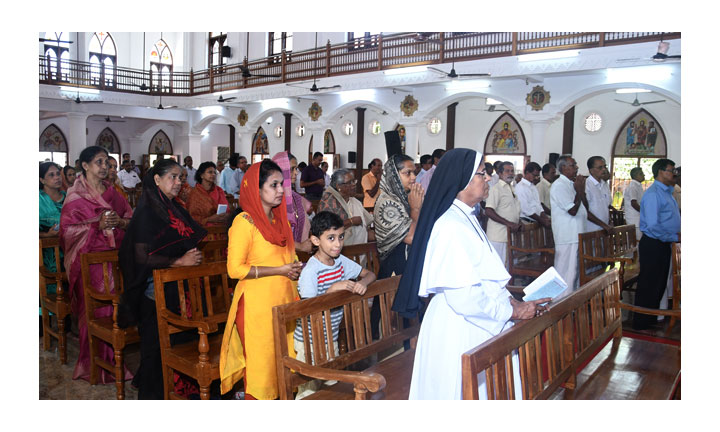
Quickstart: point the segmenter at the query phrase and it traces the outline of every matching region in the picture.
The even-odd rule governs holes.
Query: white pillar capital
[[[545,137],[550,121],[548,120],[530,120],[531,128],[531,141],[528,149],[527,154],[531,156],[531,161],[538,162],[541,166],[548,161],[548,156],[545,151]]]

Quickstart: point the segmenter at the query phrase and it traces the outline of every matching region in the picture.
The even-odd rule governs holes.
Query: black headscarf
[[[198,244],[208,232],[194,220],[185,209],[169,198],[155,185],[154,174],[168,171],[173,164],[178,165],[174,161],[168,160],[159,162],[146,174],[141,196],[119,250],[119,265],[122,272],[124,289],[118,315],[118,324],[123,328],[137,323],[140,313],[140,302],[148,284],[147,280],[152,274],[153,269],[170,267],[172,263]]]
[[[420,307],[418,291],[422,275],[427,245],[435,222],[449,209],[459,192],[465,189],[476,169],[475,160],[477,152],[469,149],[459,148],[447,151],[441,159],[434,172],[433,177],[425,196],[409,253],[407,263],[399,284],[398,291],[391,309],[408,318],[415,317]]]

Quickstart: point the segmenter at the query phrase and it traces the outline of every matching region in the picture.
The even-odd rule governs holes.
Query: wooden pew
[[[614,226],[613,233],[609,236],[602,230],[579,234],[579,282],[581,286],[607,271],[608,266],[614,267],[615,263],[619,263],[619,276],[621,289],[625,289],[635,283],[639,274],[639,266],[637,248],[636,231],[634,225]]]
[[[673,290],[673,303],[671,309],[653,309],[637,306],[621,301],[619,306],[625,310],[631,311],[634,313],[640,313],[657,316],[670,316],[670,321],[668,327],[665,331],[666,334],[669,334],[675,324],[681,317],[680,300],[681,300],[680,285],[680,268],[681,264],[680,255],[680,243],[672,243],[672,265],[671,274]]]
[[[344,246],[341,253],[345,256],[371,271],[377,275],[379,271],[379,257],[376,242],[369,242],[360,244]],[[311,256],[311,255],[305,252],[299,251],[296,253],[300,262],[307,263]]]
[[[626,224],[626,222],[624,216],[624,211],[622,210],[618,210],[612,207],[609,211],[610,219],[610,225],[615,226],[621,226]]]
[[[59,237],[39,237],[39,287],[40,303],[42,311],[43,333],[43,349],[49,351],[51,347],[51,336],[58,341],[58,350],[61,364],[67,364],[67,352],[66,337],[65,318],[71,314],[70,295],[65,290],[68,285],[68,278],[66,273],[63,269],[63,261],[60,257],[60,246]],[[52,249],[56,264],[56,271],[52,272],[43,265],[43,249]],[[53,329],[50,322],[50,311],[56,316],[57,330]],[[56,293],[48,293],[46,287],[51,284],[56,284]]]
[[[488,399],[515,399],[512,357],[516,349],[519,354],[522,399],[671,399],[678,389],[680,377],[680,348],[676,346],[622,337],[621,316],[619,304],[620,286],[618,270],[614,269],[582,286],[576,291],[554,304],[546,314],[521,323],[462,355],[463,399],[478,399],[478,374],[484,374]],[[624,376],[632,376],[633,380],[625,380]]]
[[[117,323],[117,316],[123,284],[122,275],[118,266],[118,250],[98,252],[81,254],[81,271],[84,289],[85,311],[88,333],[90,356],[90,385],[96,385],[99,368],[106,369],[109,373],[114,373],[118,400],[125,400],[124,371],[124,362],[123,351],[126,345],[139,342],[140,340],[136,325],[122,330]],[[103,360],[97,353],[96,339],[99,339],[113,346],[115,365]],[[92,287],[90,272],[90,265],[102,265],[103,271],[103,282],[102,293]],[[111,306],[113,311],[110,316],[97,318],[95,313],[97,309]]]
[[[153,271],[159,337],[161,350],[165,399],[183,399],[174,393],[173,372],[177,371],[197,380],[199,385],[201,399],[210,399],[210,386],[213,380],[219,379],[219,360],[224,326],[230,306],[229,283],[226,260],[197,266],[162,269]],[[171,344],[170,335],[189,330],[198,332],[198,340],[184,343]],[[178,291],[180,310],[178,314],[167,307],[165,289]],[[221,292],[219,303],[212,292]],[[214,288],[215,283],[221,284]]]
[[[535,221],[531,223],[524,223],[521,231],[515,232],[507,231],[508,239],[507,243],[509,272],[512,277],[510,284],[514,282],[514,278],[518,276],[524,276],[537,277],[554,264],[554,242],[552,230],[543,226]]]
[[[410,320],[407,327],[403,327],[403,319],[390,309],[397,291],[400,275],[374,282],[363,296],[343,291],[322,295],[273,308],[273,318],[277,373],[281,399],[292,399],[294,388],[312,379],[337,380],[336,384],[324,387],[304,399],[408,399],[415,349],[410,349],[382,361],[362,371],[346,370],[348,366],[355,365],[384,351],[396,347],[402,347],[404,341],[410,340],[413,347],[419,330],[418,319]],[[343,307],[346,326],[345,343],[349,349],[337,356],[332,349],[327,349],[323,332],[323,316],[327,324],[326,333],[331,336],[330,310],[339,307]],[[287,322],[295,323],[299,319],[304,323],[303,331],[306,357],[313,359],[306,363],[297,360],[291,356],[285,332]],[[380,296],[382,337],[373,341],[371,336],[369,299]],[[307,334],[312,334],[312,347],[309,339]]]

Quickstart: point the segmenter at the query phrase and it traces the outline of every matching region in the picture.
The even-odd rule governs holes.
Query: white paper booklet
[[[549,297],[554,299],[568,288],[567,284],[557,272],[554,267],[550,267],[534,281],[524,289],[525,295],[523,298],[524,301],[530,301],[539,299]]]
[[[227,205],[225,204],[219,204],[217,210],[217,214],[221,214],[225,213],[227,209]]]

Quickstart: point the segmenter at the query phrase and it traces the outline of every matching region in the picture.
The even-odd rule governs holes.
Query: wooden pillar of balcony
[[[382,51],[383,45],[383,41],[382,34],[381,34],[379,35],[378,36],[378,49],[377,53],[378,63],[378,70],[382,70],[383,64],[383,55]]]
[[[330,40],[328,40],[326,46],[325,60],[326,66],[325,76],[328,77],[330,76],[331,63],[330,61],[331,51],[331,47]]]
[[[192,68],[190,69],[189,78],[189,89],[190,95],[194,95],[194,73]]]
[[[367,108],[360,107],[356,107],[357,115],[357,127],[356,156],[356,160],[355,177],[358,181],[356,188],[356,192],[362,192],[362,186],[360,181],[362,178],[362,170],[364,165],[363,158],[365,125],[365,119],[364,115]]]
[[[518,34],[517,32],[513,32],[512,35],[512,56],[518,55],[517,54],[517,50]]]
[[[247,69],[248,67],[248,59],[246,55],[243,60],[243,65],[244,69]],[[242,88],[247,88],[247,78],[243,76],[242,83]]]
[[[447,119],[446,142],[446,150],[454,149],[454,145],[456,122],[456,108],[459,102],[454,102],[448,106],[447,111]]]
[[[601,47],[603,47],[605,43],[605,32],[600,32],[599,35],[599,42],[598,46]]]
[[[573,105],[564,115],[563,126],[563,135],[562,154],[572,154],[573,149],[574,131],[574,118],[575,110]]]
[[[235,143],[236,139],[235,127],[232,125],[228,125],[229,127],[230,132],[229,141],[230,154],[236,153],[235,147],[236,147]]]
[[[105,85],[105,65],[104,63],[100,63],[100,88],[103,89],[104,89]]]
[[[286,75],[287,55],[285,50],[284,48],[281,52],[281,82],[284,83],[286,82]]]
[[[439,47],[439,63],[444,63],[445,61],[445,37],[444,39],[445,32],[440,32],[439,37],[440,42]]]
[[[283,113],[283,114],[285,118],[285,128],[284,126],[285,133],[285,137],[284,141],[285,145],[285,149],[289,154],[291,151],[291,137],[292,135],[290,131],[291,131],[291,122],[292,114],[290,113]]]

